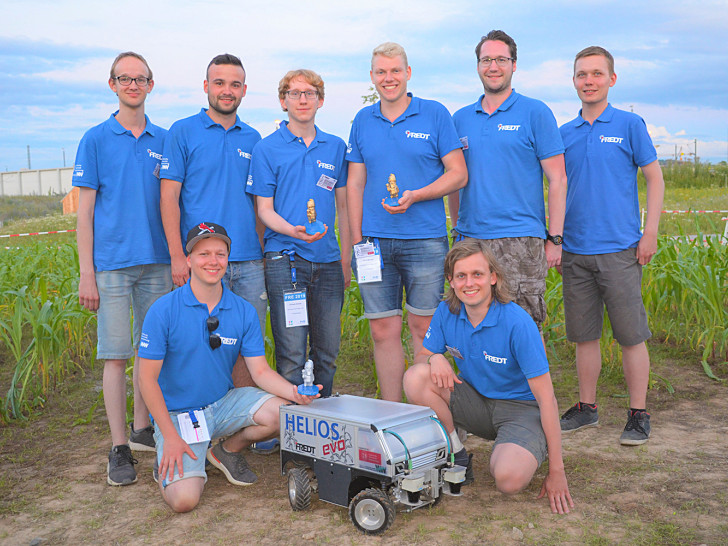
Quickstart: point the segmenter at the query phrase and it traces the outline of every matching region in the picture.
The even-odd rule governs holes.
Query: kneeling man
[[[445,275],[451,285],[446,298],[438,307],[425,337],[422,350],[403,379],[408,402],[432,407],[450,435],[456,464],[469,467],[465,483],[472,482],[471,459],[454,430],[457,425],[483,438],[495,441],[490,461],[490,471],[500,492],[513,495],[526,488],[540,465],[549,456],[549,471],[538,498],[548,495],[553,513],[568,513],[573,504],[569,491],[562,458],[558,410],[544,347],[536,324],[526,312],[512,301],[506,281],[492,255],[482,240],[468,239],[455,244],[445,259]],[[446,351],[454,358],[460,373],[456,374],[445,356]]]
[[[150,309],[144,322],[140,346],[140,382],[142,395],[154,419],[159,482],[163,498],[176,513],[192,510],[199,502],[206,480],[205,459],[222,471],[230,482],[237,485],[250,485],[257,480],[241,452],[254,442],[273,438],[279,434],[279,407],[289,400],[305,405],[313,399],[299,395],[296,388],[268,366],[264,353],[264,345],[256,312],[253,306],[224,287],[221,281],[227,267],[231,241],[223,227],[212,223],[202,223],[189,230],[186,247],[190,276],[187,284],[158,300]],[[243,357],[254,381],[260,388],[250,387],[234,388],[231,374],[238,355]],[[208,450],[210,439],[228,437]]]

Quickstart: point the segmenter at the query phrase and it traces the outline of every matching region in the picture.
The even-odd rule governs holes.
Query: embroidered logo
[[[483,351],[483,354],[486,361],[489,361],[498,364],[507,364],[507,359],[503,357],[499,357],[488,355],[486,351]]]
[[[249,174],[247,178],[246,186],[252,186],[253,184],[253,179],[252,175]]]
[[[317,163],[318,167],[326,169],[333,171],[335,170],[335,166],[331,164],[325,163],[319,160],[317,160]]]
[[[76,164],[73,173],[74,178],[75,177],[83,177],[84,173],[84,172],[82,164]]]
[[[243,157],[250,160],[252,158],[251,154],[243,151],[239,148],[238,147],[237,151],[240,157]]]
[[[498,131],[518,131],[520,127],[520,125],[507,125],[499,124],[498,127]]]
[[[411,138],[428,140],[430,136],[430,134],[426,133],[412,132],[408,130],[405,131],[407,138]]]
[[[147,153],[149,154],[149,157],[159,160],[163,160],[163,158],[162,154],[156,153],[151,150],[152,149],[147,149]]]
[[[615,143],[620,144],[624,140],[623,137],[610,137],[602,135],[601,134],[599,138],[601,143]]]

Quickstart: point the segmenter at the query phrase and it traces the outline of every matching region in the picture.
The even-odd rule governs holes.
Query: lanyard
[[[297,277],[296,278],[295,255],[295,250],[286,250],[281,253],[289,256],[291,273],[291,282],[294,289],[296,289]]]

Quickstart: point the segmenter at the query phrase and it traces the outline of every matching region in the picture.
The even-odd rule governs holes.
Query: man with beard
[[[172,125],[165,145],[161,173],[161,213],[171,257],[173,283],[182,287],[190,277],[180,234],[187,233],[202,217],[225,226],[236,244],[230,256],[227,271],[223,280],[232,291],[253,305],[256,310],[262,332],[265,332],[265,321],[267,302],[264,279],[261,242],[256,221],[256,213],[252,196],[246,195],[245,190],[253,147],[261,138],[257,131],[241,121],[237,115],[237,110],[246,92],[245,71],[240,58],[230,54],[222,54],[213,58],[208,66],[203,88],[208,97],[209,109],[202,108],[198,114],[178,121]],[[233,373],[235,386],[252,385],[240,358]]]
[[[547,269],[560,265],[566,190],[563,146],[554,115],[543,102],[520,95],[511,88],[511,80],[516,68],[517,48],[514,40],[503,31],[493,30],[483,37],[476,48],[477,71],[483,85],[484,94],[473,104],[460,109],[453,117],[463,148],[468,169],[469,184],[448,199],[452,222],[459,236],[484,240],[504,269],[511,283],[516,302],[530,314],[540,328],[546,316],[544,294]],[[548,180],[548,205],[549,227],[546,231],[543,185],[544,172]]]

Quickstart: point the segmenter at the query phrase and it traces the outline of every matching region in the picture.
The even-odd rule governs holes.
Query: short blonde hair
[[[280,81],[278,88],[279,99],[283,100],[287,91],[289,90],[291,80],[301,77],[310,85],[316,88],[319,100],[324,98],[324,83],[322,78],[314,71],[306,69],[297,69],[289,71]]]
[[[374,58],[379,55],[391,58],[401,56],[406,67],[409,67],[406,52],[402,46],[394,42],[385,42],[373,49],[371,64],[373,69]]]
[[[116,77],[115,72],[116,65],[124,58],[128,57],[132,57],[137,59],[141,61],[146,67],[148,71],[148,78],[152,81],[153,77],[152,71],[147,62],[143,56],[137,53],[130,51],[119,53],[114,60],[111,67],[110,72],[110,79],[114,79]]]

